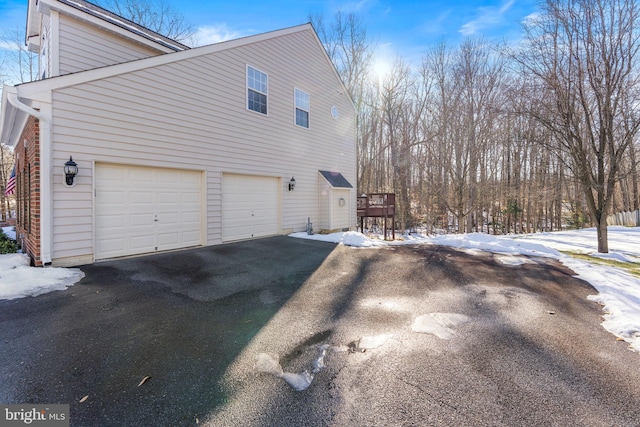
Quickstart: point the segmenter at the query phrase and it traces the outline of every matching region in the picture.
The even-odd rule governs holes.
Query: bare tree
[[[95,3],[118,15],[174,40],[189,45],[194,45],[195,28],[187,22],[182,14],[163,0],[97,0]]]
[[[0,60],[0,79],[2,84],[13,84],[29,82],[38,79],[38,62],[36,53],[28,51],[25,43],[24,30],[17,28],[7,31],[2,35],[5,46],[4,54]],[[7,196],[4,191],[10,174],[14,164],[13,150],[3,144],[0,148],[0,216],[3,222],[11,216],[11,200],[16,196]],[[2,89],[0,85],[0,95]]]
[[[347,14],[337,11],[332,22],[327,25],[321,15],[314,15],[309,18],[325,48],[328,55],[346,87],[355,104],[357,111],[356,135],[358,191],[362,193],[372,191],[381,191],[379,160],[380,150],[380,119],[376,105],[376,88],[368,77],[374,48],[367,35],[366,27],[362,19],[353,13]]]
[[[540,15],[526,24],[526,48],[515,57],[525,72],[535,76],[537,102],[541,107],[531,111],[540,122],[553,133],[556,144],[553,148],[566,163],[581,186],[589,212],[595,221],[598,232],[598,252],[608,252],[607,228],[606,219],[622,161],[640,126],[640,106],[638,102],[638,85],[637,60],[640,47],[637,24],[640,5],[635,0],[547,0]]]
[[[37,54],[29,51],[25,43],[25,37],[24,30],[17,27],[12,30],[9,30],[2,34],[3,42],[6,46],[2,60],[0,63],[0,77],[2,77],[4,82],[11,84],[30,82],[38,79],[38,63]]]

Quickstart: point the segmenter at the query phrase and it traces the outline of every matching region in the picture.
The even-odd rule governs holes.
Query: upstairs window
[[[295,124],[302,127],[309,128],[309,109],[310,103],[308,94],[298,89],[294,89],[295,105]]]
[[[250,66],[247,66],[247,109],[263,114],[267,115],[267,101],[268,79],[268,75]]]

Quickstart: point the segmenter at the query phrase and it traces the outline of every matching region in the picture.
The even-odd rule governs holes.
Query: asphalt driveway
[[[640,357],[600,327],[602,309],[585,298],[596,291],[553,260],[533,259],[522,265],[502,264],[498,255],[465,253],[441,247],[419,246],[372,249],[356,249],[320,242],[278,237],[82,266],[87,277],[67,290],[19,300],[0,301],[0,403],[69,403],[72,426],[250,426],[453,425],[530,426],[534,425],[637,426],[640,415]],[[302,378],[306,382],[299,392],[293,388]]]

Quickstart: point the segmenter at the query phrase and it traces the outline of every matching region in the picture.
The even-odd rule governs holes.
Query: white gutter
[[[7,99],[10,104],[16,108],[42,121],[46,121],[43,116],[40,112],[25,104],[20,101],[16,93],[10,91],[7,95]]]
[[[43,265],[51,264],[51,245],[53,232],[52,227],[52,205],[51,160],[51,128],[50,123],[51,112],[49,103],[43,106],[46,112],[36,110],[30,106],[23,103],[14,91],[7,93],[7,100],[13,107],[34,117],[40,121],[40,138],[39,142],[40,150],[40,208],[41,213],[40,222],[40,257]]]

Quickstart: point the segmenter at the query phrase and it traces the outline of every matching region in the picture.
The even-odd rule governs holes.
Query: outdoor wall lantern
[[[294,177],[292,176],[291,180],[289,181],[289,185],[288,187],[289,191],[293,191],[295,187],[296,183],[296,181]]]
[[[70,160],[65,163],[64,168],[66,183],[69,186],[73,186],[74,182],[74,180],[78,172],[78,168],[77,164],[73,161],[72,157],[70,155]]]

